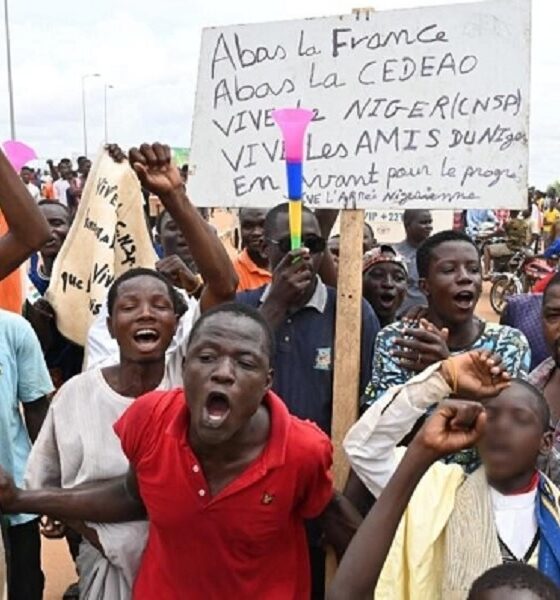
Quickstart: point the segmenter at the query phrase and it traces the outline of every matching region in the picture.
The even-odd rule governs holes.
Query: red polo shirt
[[[304,520],[318,516],[330,501],[333,491],[331,475],[332,449],[329,439],[313,424],[290,415],[282,401],[271,392],[265,400],[271,416],[270,438],[262,453],[245,471],[218,494],[212,498],[200,464],[189,445],[187,437],[189,414],[183,390],[153,392],[136,400],[115,425],[115,430],[137,475],[140,493],[146,507],[150,522],[149,537],[134,587],[134,598],[138,600],[166,599],[221,600],[225,598],[260,600],[297,600],[310,598],[310,579]]]

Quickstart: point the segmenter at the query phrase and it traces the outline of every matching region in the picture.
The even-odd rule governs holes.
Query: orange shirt
[[[271,282],[272,277],[269,271],[256,265],[249,256],[245,248],[233,261],[233,265],[239,279],[238,292],[256,289]]]
[[[7,277],[0,281],[0,308],[21,314],[22,304],[22,300],[21,277],[20,270],[17,269]],[[0,212],[0,236],[7,232],[7,225],[2,214]]]

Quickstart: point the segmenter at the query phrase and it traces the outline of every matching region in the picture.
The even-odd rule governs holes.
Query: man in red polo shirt
[[[290,416],[282,401],[270,390],[272,375],[273,336],[262,316],[252,307],[226,303],[205,313],[193,328],[185,359],[184,391],[152,392],[138,399],[114,426],[131,465],[128,476],[78,490],[19,491],[6,474],[0,471],[0,506],[4,512],[33,512],[67,520],[76,519],[103,522],[137,519],[146,513],[150,523],[149,538],[133,591],[135,599],[222,599],[227,595],[238,599],[297,600],[309,598],[311,581],[303,520],[322,516],[327,538],[341,555],[357,524],[350,506],[333,490],[330,472],[332,452],[330,441],[314,424]]]

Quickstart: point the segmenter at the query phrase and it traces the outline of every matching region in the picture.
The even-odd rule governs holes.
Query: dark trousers
[[[6,532],[7,546],[8,590],[8,600],[41,600],[43,596],[44,578],[41,568],[41,544],[38,519],[24,524],[8,527]]]
[[[311,588],[311,600],[324,600],[325,596],[325,564],[326,556],[325,552],[321,547],[308,545],[311,571]]]

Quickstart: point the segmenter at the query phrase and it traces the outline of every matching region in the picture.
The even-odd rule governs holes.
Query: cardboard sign
[[[525,207],[527,186],[530,49],[530,0],[494,0],[485,2],[392,11],[304,20],[204,29],[202,40],[190,160],[189,194],[198,205],[268,207],[281,202],[286,197],[282,142],[270,114],[276,108],[302,106],[316,111],[306,139],[304,202],[315,207],[381,209],[426,208]]]
[[[134,267],[155,267],[156,255],[149,236],[143,208],[143,199],[139,181],[127,162],[115,163],[104,149],[98,156],[90,172],[74,222],[54,265],[49,288],[46,296],[56,312],[58,328],[65,337],[78,344],[84,345],[89,327],[93,319],[99,312],[111,285],[117,276]]]

